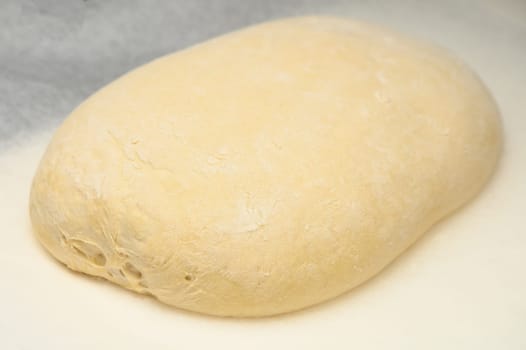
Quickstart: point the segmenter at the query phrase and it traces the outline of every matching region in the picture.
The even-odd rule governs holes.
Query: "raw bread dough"
[[[152,294],[161,301],[185,309],[216,315],[241,316],[273,315],[309,306],[339,295],[373,276],[403,251],[438,220],[476,195],[494,168],[500,149],[500,127],[497,107],[485,87],[466,66],[442,50],[373,26],[339,18],[307,17],[270,22],[232,33],[149,63],[111,83],[80,105],[57,131],[35,175],[30,200],[30,214],[37,237],[53,256],[74,270],[101,277],[137,292]]]

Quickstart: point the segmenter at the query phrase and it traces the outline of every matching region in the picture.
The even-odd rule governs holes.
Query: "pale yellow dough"
[[[37,237],[53,256],[74,270],[101,277],[137,292],[151,294],[165,303],[202,313],[231,316],[261,316],[288,312],[330,299],[369,279],[400,254],[436,222],[475,195],[491,174],[500,151],[500,126],[497,108],[485,87],[466,66],[443,50],[374,26],[339,18],[307,17],[270,22],[235,32],[149,63],[114,81],[81,104],[56,132],[35,176],[30,199],[30,213]]]

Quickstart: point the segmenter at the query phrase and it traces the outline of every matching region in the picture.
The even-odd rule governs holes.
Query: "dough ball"
[[[136,292],[151,294],[166,304],[203,313],[230,316],[258,316],[278,314],[307,307],[346,292],[379,272],[436,222],[474,196],[488,178],[498,158],[500,143],[499,115],[495,103],[482,83],[463,63],[442,50],[383,29],[345,19],[321,17],[307,17],[275,21],[244,29],[153,61],[112,82],[82,103],[56,132],[35,175],[30,200],[30,214],[37,237],[52,255],[72,269],[103,278]]]

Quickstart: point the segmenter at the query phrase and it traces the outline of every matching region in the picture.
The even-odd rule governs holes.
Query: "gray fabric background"
[[[460,33],[470,26],[487,29],[482,36],[505,44],[508,31],[503,31],[500,22],[480,24],[490,16],[484,16],[484,11],[494,11],[494,7],[472,6],[473,1],[426,1],[404,0],[395,1],[319,0],[278,0],[270,1],[248,0],[23,0],[0,0],[0,150],[14,140],[22,143],[28,134],[39,128],[57,126],[74,107],[96,90],[134,67],[161,55],[175,51],[206,39],[250,24],[277,17],[313,13],[341,14],[376,21],[403,30],[428,28],[421,36],[442,41],[444,21]],[[526,0],[504,0],[513,11],[522,11],[526,23]],[[521,29],[526,42],[526,31],[524,23],[510,23]],[[406,11],[415,14],[411,23],[404,21]],[[509,20],[518,22],[515,16]],[[460,37],[459,46],[463,46]]]

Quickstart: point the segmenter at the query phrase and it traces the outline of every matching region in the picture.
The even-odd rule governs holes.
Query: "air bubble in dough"
[[[280,20],[250,27],[158,59],[138,68],[101,89],[75,109],[55,134],[35,175],[30,198],[30,213],[36,236],[52,255],[71,269],[106,279],[136,292],[150,294],[166,304],[203,313],[227,316],[255,316],[272,315],[300,309],[335,297],[366,281],[385,267],[435,223],[477,194],[492,172],[500,151],[500,127],[497,107],[484,85],[464,64],[443,50],[366,23],[331,17],[306,17]]]

